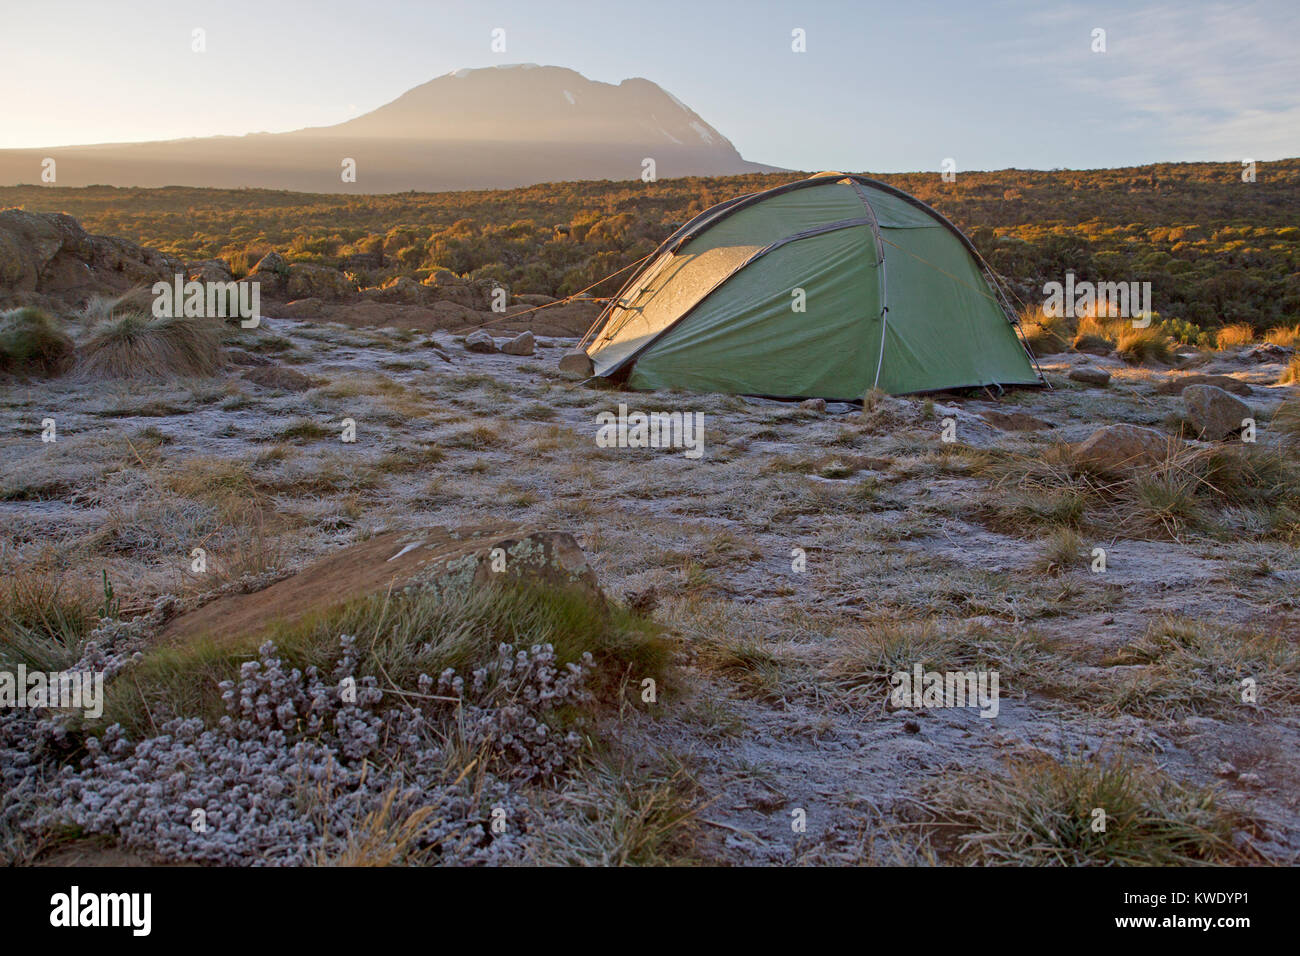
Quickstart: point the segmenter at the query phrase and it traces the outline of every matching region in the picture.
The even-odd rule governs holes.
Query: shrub
[[[1214,343],[1214,335],[1203,330],[1197,325],[1188,321],[1174,318],[1161,321],[1160,326],[1162,331],[1175,341],[1181,344],[1199,347],[1211,347]]]
[[[82,347],[76,375],[88,379],[121,379],[166,380],[214,374],[225,364],[220,342],[221,324],[207,319],[172,317],[155,318],[132,312],[100,323]]]
[[[1117,349],[1121,357],[1130,362],[1141,364],[1156,362],[1167,364],[1172,360],[1172,343],[1162,330],[1153,326],[1144,329],[1130,328],[1120,334],[1117,343]]]
[[[56,321],[47,313],[35,307],[24,307],[0,315],[0,371],[24,375],[54,375],[66,370],[71,363],[73,352],[73,340],[57,326]]]
[[[1248,345],[1254,340],[1254,330],[1249,324],[1239,323],[1225,326],[1217,331],[1215,338],[1216,347],[1220,350]]]

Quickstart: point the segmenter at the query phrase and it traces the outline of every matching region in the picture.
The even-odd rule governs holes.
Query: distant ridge
[[[369,193],[506,188],[554,181],[640,178],[645,158],[653,159],[657,178],[728,175],[777,170],[744,160],[729,140],[679,100],[646,78],[627,79],[616,85],[589,80],[576,71],[560,67],[520,64],[450,72],[412,89],[374,111],[336,125],[295,131],[163,141],[0,151],[0,185],[40,183],[43,159],[55,159],[58,185],[253,187],[316,192]],[[356,161],[356,182],[342,181],[343,159]]]

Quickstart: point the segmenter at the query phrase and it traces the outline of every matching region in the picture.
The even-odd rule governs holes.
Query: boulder
[[[302,263],[295,263],[289,267],[286,294],[293,299],[317,298],[327,301],[336,301],[351,298],[356,291],[350,280],[339,270],[324,266]]]
[[[212,282],[230,282],[234,280],[229,267],[225,261],[220,259],[208,259],[186,264],[185,273],[187,281]]]
[[[1107,386],[1111,378],[1110,373],[1104,369],[1092,366],[1082,366],[1071,370],[1067,375],[1070,380],[1085,384],[1103,387]]]
[[[530,294],[526,293],[513,296],[515,302],[533,307],[544,305],[548,305],[559,300],[551,296],[543,294]]]
[[[560,359],[558,368],[562,371],[573,372],[583,376],[590,376],[593,372],[593,364],[589,355],[584,351],[579,350],[565,353]]]
[[[314,298],[296,299],[277,309],[277,316],[296,320],[311,319],[319,319],[324,317],[325,307],[321,298]]]
[[[535,345],[533,333],[524,331],[504,344],[501,348],[502,353],[518,356],[530,356],[534,354]]]
[[[465,308],[480,311],[486,310],[490,306],[484,300],[477,287],[466,283],[458,281],[454,283],[443,283],[425,284],[426,295],[436,301],[442,301],[454,303]]]
[[[569,591],[603,608],[606,604],[595,574],[574,537],[569,532],[504,525],[384,533],[331,554],[290,577],[253,593],[229,594],[171,620],[159,639],[165,643],[187,642],[207,636],[221,642],[257,635],[275,623],[291,624],[369,595],[381,595],[395,591],[431,591],[454,600],[478,588],[519,585]]]
[[[17,304],[35,304],[38,300],[52,307],[80,304],[92,294],[114,295],[138,285],[147,286],[185,271],[178,259],[115,237],[88,236],[75,219],[65,214],[28,212],[17,208],[0,211],[0,307],[11,301]]]
[[[286,275],[289,269],[288,263],[278,253],[270,252],[261,258],[254,266],[248,275],[252,276],[262,273],[272,273],[282,275]]]
[[[370,289],[365,291],[365,296],[373,301],[414,305],[422,304],[427,297],[432,298],[432,290],[428,287],[422,285],[408,276],[399,276],[390,280],[378,289]]]
[[[1290,347],[1267,343],[1249,348],[1238,355],[1242,360],[1255,363],[1286,363],[1295,353],[1295,349]]]
[[[1249,406],[1223,389],[1212,385],[1191,385],[1182,390],[1182,399],[1186,409],[1186,419],[1204,440],[1217,441],[1241,432],[1243,420],[1252,416]]]
[[[1084,441],[1075,446],[1075,459],[1081,465],[1102,471],[1127,472],[1154,466],[1167,459],[1173,439],[1157,430],[1130,424],[1114,424],[1100,427]]]
[[[495,353],[497,349],[493,338],[487,331],[479,330],[469,334],[464,341],[464,347],[467,351],[486,354]]]

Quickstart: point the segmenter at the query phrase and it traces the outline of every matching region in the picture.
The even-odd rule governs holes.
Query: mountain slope
[[[454,71],[413,89],[381,108],[340,124],[285,133],[24,150],[0,150],[0,184],[38,183],[44,157],[57,161],[57,185],[257,187],[305,191],[360,193],[506,188],[542,182],[587,179],[638,180],[646,158],[653,158],[657,177],[739,174],[773,169],[745,161],[729,141],[694,112],[648,79],[627,79],[616,85],[592,81],[569,69],[528,65]],[[356,182],[342,181],[343,160],[356,160]]]

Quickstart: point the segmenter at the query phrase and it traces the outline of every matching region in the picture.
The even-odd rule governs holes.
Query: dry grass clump
[[[138,286],[117,295],[92,295],[79,313],[79,317],[83,324],[90,327],[114,319],[122,318],[128,315],[148,315],[153,307],[154,297],[148,287]]]
[[[1057,574],[1082,567],[1083,558],[1085,551],[1082,538],[1074,528],[1067,526],[1055,528],[1044,541],[1043,549],[1035,564],[1036,569],[1047,574]]]
[[[1103,710],[1158,720],[1178,720],[1197,715],[1231,719],[1250,719],[1264,714],[1291,717],[1300,709],[1300,649],[1286,634],[1266,627],[1252,631],[1234,630],[1192,619],[1169,617],[1153,622],[1142,637],[1122,649],[1107,664],[1124,667],[1112,679],[1100,681],[1089,697]]]
[[[21,375],[56,375],[66,370],[71,365],[73,353],[73,340],[59,328],[54,318],[42,310],[34,307],[25,307],[0,313],[0,372]]]
[[[571,783],[557,797],[557,821],[539,829],[536,843],[529,848],[528,865],[644,866],[681,865],[699,860],[701,813],[708,801],[686,770],[668,761],[666,766],[645,767],[643,755],[616,763],[613,757],[598,760],[578,759]]]
[[[215,375],[224,365],[224,355],[220,343],[221,325],[209,319],[174,317],[155,318],[141,313],[129,313],[101,322],[81,346],[76,372],[78,377],[89,380],[121,379],[162,381]]]
[[[1114,349],[1121,334],[1129,324],[1128,320],[1104,318],[1089,314],[1079,319],[1072,345],[1074,351],[1099,351],[1103,349]]]
[[[1280,376],[1277,383],[1281,385],[1291,385],[1300,384],[1300,355],[1296,355],[1291,360]]]
[[[1045,315],[1040,309],[1029,308],[1021,315],[1021,326],[1025,342],[1035,355],[1053,354],[1065,351],[1072,340],[1073,334],[1068,321],[1062,317]]]
[[[985,501],[985,517],[996,529],[1021,535],[1029,527],[1056,526],[1118,530],[1126,534],[1177,540],[1189,530],[1222,530],[1227,509],[1247,509],[1256,512],[1270,533],[1286,537],[1293,533],[1300,519],[1300,476],[1293,461],[1272,449],[1257,445],[1203,448],[1171,440],[1163,459],[1146,468],[1103,473],[1091,463],[1080,460],[1073,446],[1061,443],[1034,455],[1009,454],[980,469],[993,480]]]
[[[1265,343],[1292,348],[1300,348],[1300,324],[1292,326],[1282,326],[1271,328],[1266,334],[1264,338]]]
[[[1215,337],[1216,348],[1221,351],[1231,348],[1249,345],[1254,341],[1255,334],[1254,329],[1247,323],[1236,323],[1217,330]]]
[[[1162,330],[1153,326],[1146,328],[1128,328],[1119,334],[1116,343],[1117,352],[1126,361],[1136,364],[1149,364],[1155,362],[1168,365],[1172,360],[1173,350],[1172,342]]]
[[[1234,816],[1217,804],[1213,790],[1187,787],[1158,772],[1121,758],[1059,761],[1043,756],[1013,760],[999,772],[969,771],[949,778],[935,788],[930,805],[931,823],[942,830],[935,841],[951,862],[978,865],[1131,866],[1227,864],[1249,862],[1233,844]]]
[[[8,575],[0,589],[0,662],[10,666],[19,663],[45,671],[65,669],[79,658],[82,644],[97,623],[100,614],[105,610],[104,599],[90,588],[74,585],[59,575],[21,571]]]
[[[1281,431],[1287,444],[1292,445],[1300,445],[1300,399],[1293,398],[1282,403],[1275,411],[1270,422],[1271,426]]]

